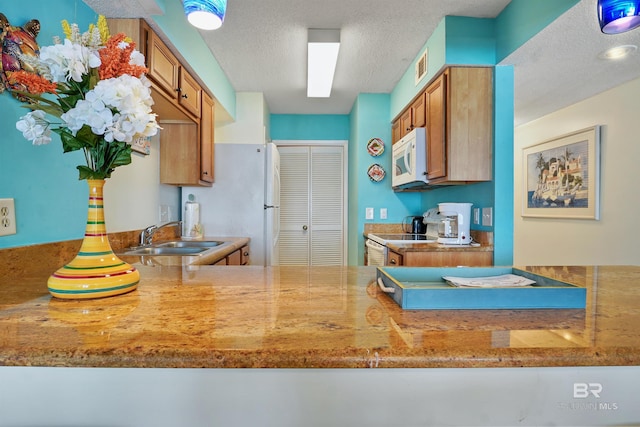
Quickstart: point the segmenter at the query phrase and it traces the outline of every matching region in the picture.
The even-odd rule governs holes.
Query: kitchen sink
[[[207,251],[226,243],[222,241],[206,240],[196,240],[192,241],[186,240],[173,240],[175,241],[161,242],[147,246],[131,248],[125,251],[122,255],[147,256],[198,256]]]
[[[150,255],[181,256],[197,255],[210,249],[207,247],[176,247],[152,246],[149,247],[145,247],[129,250],[123,253],[123,255],[139,255],[137,256]]]
[[[162,248],[210,248],[218,246],[225,242],[219,241],[190,241],[178,240],[176,241],[171,241],[157,244],[155,247]]]

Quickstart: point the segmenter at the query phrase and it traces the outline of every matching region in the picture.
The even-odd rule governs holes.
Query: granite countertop
[[[376,267],[316,267],[150,266],[136,263],[142,277],[136,292],[104,299],[71,301],[54,299],[47,293],[46,280],[51,271],[36,265],[12,269],[14,274],[0,276],[0,365],[21,366],[209,368],[309,368],[528,367],[640,365],[640,267],[618,266],[580,267],[523,267],[529,271],[554,277],[588,288],[586,309],[404,311],[375,286]]]
[[[490,252],[494,249],[492,245],[480,245],[476,246],[470,245],[445,245],[435,242],[390,243],[385,246],[398,253],[415,252],[423,252],[427,251],[432,252],[457,252],[455,251],[464,252]]]

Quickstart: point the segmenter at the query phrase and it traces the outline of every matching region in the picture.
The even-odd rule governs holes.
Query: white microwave
[[[392,187],[395,189],[406,189],[425,186],[428,182],[427,175],[427,166],[426,137],[425,128],[415,128],[401,139],[393,145],[392,166]]]

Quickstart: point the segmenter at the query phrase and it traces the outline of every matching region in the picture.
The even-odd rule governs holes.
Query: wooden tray
[[[377,267],[377,278],[378,286],[403,309],[575,309],[586,308],[586,289],[575,285],[510,267],[460,267],[456,268],[412,267]],[[490,277],[504,274],[514,274],[537,281],[535,285],[524,287],[494,288],[460,287],[451,286],[442,279],[443,276],[472,277]]]

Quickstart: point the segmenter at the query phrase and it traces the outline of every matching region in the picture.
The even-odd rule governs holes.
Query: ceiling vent
[[[427,73],[427,56],[428,50],[425,50],[423,54],[419,58],[415,65],[415,85],[417,86],[420,81],[422,80]]]

